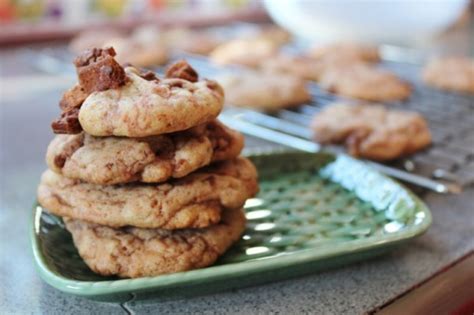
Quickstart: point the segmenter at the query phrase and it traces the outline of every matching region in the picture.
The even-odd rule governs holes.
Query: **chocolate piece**
[[[139,76],[148,81],[159,81],[159,79],[154,72],[150,71],[140,70],[140,72]]]
[[[62,110],[61,117],[52,122],[52,126],[54,133],[65,134],[73,134],[81,132],[82,128],[78,120],[79,110],[82,104],[89,95],[96,91],[102,91],[119,87],[125,84],[126,80],[126,75],[123,67],[113,59],[116,54],[113,48],[109,48],[101,49],[96,48],[86,51],[74,60],[78,75],[79,83],[64,94],[59,105]]]
[[[59,134],[76,134],[82,131],[82,128],[79,122],[78,118],[79,112],[79,108],[76,107],[62,112],[61,117],[53,121],[51,125],[54,133]]]
[[[75,86],[64,93],[61,100],[59,104],[60,108],[64,111],[74,108],[79,108],[85,100],[89,94],[85,92],[83,88],[79,85],[75,85]]]
[[[126,80],[126,75],[122,66],[113,58],[116,54],[113,48],[100,49],[96,48],[87,51],[83,54],[75,59],[74,63],[76,67],[80,85],[81,85],[85,93],[89,94],[96,91],[102,91],[117,88],[125,84]]]
[[[169,78],[177,78],[185,80],[192,82],[197,82],[198,80],[198,73],[184,60],[180,60],[169,67],[166,72],[166,77]]]

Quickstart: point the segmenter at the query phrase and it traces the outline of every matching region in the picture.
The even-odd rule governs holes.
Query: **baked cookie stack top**
[[[92,270],[103,275],[117,275],[121,277],[141,277],[188,270],[210,265],[234,243],[238,240],[245,227],[245,218],[242,208],[246,200],[258,192],[256,169],[249,160],[239,156],[243,146],[243,136],[220,123],[216,118],[222,109],[224,98],[223,90],[217,82],[210,80],[199,80],[198,73],[184,61],[176,62],[168,70],[164,78],[158,78],[153,72],[144,72],[132,67],[123,67],[114,59],[115,53],[112,48],[89,50],[75,60],[79,83],[66,92],[60,102],[62,114],[51,126],[57,135],[49,145],[46,159],[49,168],[42,176],[38,191],[38,200],[49,212],[62,217],[81,256]]]

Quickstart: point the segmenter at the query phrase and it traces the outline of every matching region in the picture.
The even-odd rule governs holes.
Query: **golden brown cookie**
[[[318,59],[332,58],[336,58],[340,60],[346,59],[349,60],[355,60],[370,63],[372,63],[380,61],[380,55],[377,47],[363,44],[350,42],[344,43],[334,43],[323,46],[316,46],[308,52],[308,56]]]
[[[439,89],[452,91],[469,93],[474,94],[474,59],[465,57],[444,57],[446,58],[433,59],[428,63],[423,72],[423,79],[427,84]]]
[[[95,29],[86,31],[80,33],[72,39],[69,45],[69,48],[73,53],[78,54],[82,53],[85,50],[92,49],[96,47],[105,47],[105,45],[110,39],[115,38],[122,38],[126,35],[114,29]]]
[[[314,132],[315,138],[319,143],[345,143],[349,152],[353,155],[376,160],[389,160],[421,150],[431,143],[431,135],[427,123],[423,117],[417,113],[407,111],[389,110],[379,105],[354,105],[341,103],[330,105],[314,117],[311,126]]]
[[[275,56],[271,57],[266,60],[261,64],[261,68],[266,71],[280,73],[285,73],[300,77],[306,80],[318,81],[323,72],[325,68],[325,63],[308,57],[302,56],[297,56],[283,55],[282,54]]]
[[[114,47],[117,53],[116,60],[122,64],[127,63],[137,67],[150,67],[164,65],[169,59],[169,53],[167,48],[159,42],[144,42],[131,37],[128,38],[119,37],[108,40],[104,45],[104,47]]]
[[[57,135],[49,145],[46,157],[47,163],[50,169],[68,178],[77,179],[94,184],[107,185],[139,181],[151,183],[163,182],[171,178],[180,178],[212,162],[232,159],[238,156],[243,147],[244,138],[241,134],[226,127],[216,120],[181,132],[143,138],[105,137],[95,137],[83,133],[71,135]]]
[[[306,80],[320,81],[321,78],[325,72],[335,68],[352,66],[355,64],[362,63],[360,60],[348,58],[344,57],[345,56],[334,55],[316,59],[305,56],[295,56],[281,54],[271,57],[261,63],[261,68],[267,71],[292,74],[293,75],[298,76]]]
[[[279,46],[289,43],[291,41],[292,37],[291,33],[280,27],[275,25],[265,25],[259,29],[254,37],[268,40],[274,43]]]
[[[220,209],[225,208],[241,208],[247,199],[254,196],[258,190],[257,176],[256,169],[250,161],[244,158],[221,162],[200,170],[180,179],[160,184],[129,184],[113,186],[104,186],[85,183],[78,180],[72,180],[48,170],[43,174],[38,190],[38,199],[40,204],[50,212],[56,215],[78,219],[114,227],[130,225],[145,228],[155,228],[172,229],[205,227],[218,222],[220,218]]]
[[[79,111],[79,120],[82,127],[87,133],[96,136],[115,136],[142,137],[184,130],[215,119],[222,109],[224,97],[222,89],[215,81],[205,80],[194,82],[179,78],[167,78],[160,80],[148,80],[142,77],[134,67],[127,67],[125,71],[127,76],[127,82],[123,87],[93,93],[86,98]]]
[[[226,102],[232,105],[259,109],[264,110],[275,110],[294,106],[311,101],[311,96],[307,89],[305,81],[299,77],[287,74],[272,72],[246,71],[222,76],[219,80],[225,90]]]
[[[163,32],[163,41],[169,48],[183,51],[194,54],[207,55],[219,45],[223,42],[208,31],[201,31],[193,30],[185,28],[175,28]]]
[[[363,64],[356,64],[348,66],[331,68],[324,72],[321,78],[320,83],[323,88],[331,92],[339,94],[343,96],[369,101],[379,102],[388,101],[394,101],[407,99],[411,94],[411,88],[409,84],[403,81],[395,75],[387,71],[379,69],[369,65]]]
[[[171,231],[160,229],[143,229],[132,227],[126,227],[117,229],[68,218],[64,219],[66,227],[71,233],[74,243],[78,250],[80,255],[89,267],[95,272],[104,276],[115,275],[120,277],[133,278],[152,276],[201,268],[211,265],[234,243],[238,241],[245,228],[245,216],[242,209],[225,209],[221,220],[218,224],[202,229],[188,229]]]
[[[210,54],[210,60],[219,65],[236,64],[251,67],[256,67],[265,60],[277,53],[278,47],[273,41],[263,38],[253,38],[249,39],[236,39],[222,44],[215,48]]]

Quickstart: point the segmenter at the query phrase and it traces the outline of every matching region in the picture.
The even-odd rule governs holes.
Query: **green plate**
[[[65,292],[99,300],[122,301],[132,298],[164,298],[208,293],[278,280],[305,274],[367,258],[384,252],[396,245],[424,233],[431,223],[431,214],[425,205],[414,195],[398,183],[375,171],[362,162],[344,155],[314,154],[295,152],[281,152],[251,156],[259,171],[261,191],[256,198],[248,200],[245,206],[248,222],[246,231],[238,243],[212,267],[191,271],[140,279],[122,279],[98,276],[89,269],[78,255],[69,233],[65,230],[61,219],[46,212],[39,206],[35,206],[31,227],[31,240],[35,262],[42,278],[53,287]]]

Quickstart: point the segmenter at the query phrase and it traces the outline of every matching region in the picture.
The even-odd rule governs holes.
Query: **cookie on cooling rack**
[[[380,56],[379,52],[378,47],[365,44],[350,42],[342,42],[338,43],[334,43],[326,45],[319,45],[314,47],[307,52],[308,56],[313,58],[323,60],[321,59],[331,58],[335,57],[340,60],[344,59],[349,60],[360,61],[368,63],[374,63],[380,61]]]
[[[280,27],[275,25],[267,25],[263,26],[258,30],[254,36],[256,38],[261,38],[266,39],[271,41],[277,45],[283,45],[288,43],[292,40],[292,36],[291,33]]]
[[[329,105],[314,117],[311,125],[316,141],[323,143],[345,143],[348,150],[352,155],[377,160],[390,160],[413,153],[426,147],[431,143],[431,135],[426,121],[419,113],[387,109],[380,105],[362,104],[358,105],[338,103]]]
[[[227,103],[231,105],[246,107],[269,111],[292,107],[311,101],[311,96],[303,79],[294,75],[262,71],[241,71],[243,72],[234,73],[221,76],[218,80],[224,89]]]
[[[215,48],[210,54],[210,60],[215,63],[221,65],[236,64],[251,67],[257,67],[262,62],[268,58],[276,54],[279,46],[267,38],[251,38],[249,39],[236,39],[222,44]]]
[[[465,57],[446,57],[442,58],[434,59],[427,64],[423,71],[423,79],[427,84],[436,88],[449,91],[462,92],[474,94],[474,59]]]
[[[261,64],[261,68],[266,71],[278,73],[285,73],[294,75],[302,78],[308,80],[318,81],[321,75],[325,68],[326,63],[308,57],[302,56],[293,56],[289,55],[279,54],[280,55],[273,56],[267,59]]]
[[[324,72],[321,78],[320,83],[323,88],[331,92],[347,97],[376,102],[394,101],[405,100],[411,95],[411,87],[407,82],[403,81],[394,74],[384,70],[365,64],[358,63],[351,65],[331,68]]]

